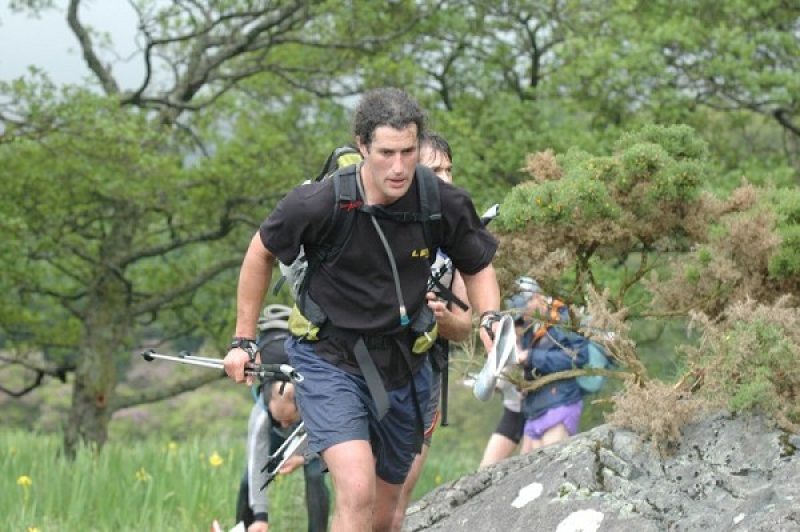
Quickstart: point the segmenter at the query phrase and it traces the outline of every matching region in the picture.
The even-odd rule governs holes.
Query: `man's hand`
[[[245,382],[251,386],[254,380],[253,376],[246,376],[244,372],[245,365],[251,360],[248,354],[243,348],[232,348],[224,358],[223,363],[226,374],[237,383]],[[260,363],[260,355],[256,355],[256,362]]]
[[[290,473],[305,463],[303,456],[298,455],[294,455],[287,459],[286,461],[280,469],[278,474],[284,475]]]
[[[269,528],[269,524],[264,521],[255,521],[248,527],[247,532],[268,532]]]
[[[450,322],[453,318],[453,314],[447,307],[447,302],[440,299],[438,297],[433,291],[428,291],[426,297],[428,306],[432,311],[437,322],[441,324]]]
[[[493,345],[497,337],[497,333],[500,326],[501,316],[500,311],[487,311],[482,314],[479,329],[479,334],[487,353],[491,351]]]

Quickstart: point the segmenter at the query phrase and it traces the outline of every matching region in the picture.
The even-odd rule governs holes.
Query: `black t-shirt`
[[[391,335],[401,332],[399,305],[389,260],[383,245],[368,214],[358,211],[350,237],[338,255],[320,266],[310,279],[309,293],[336,327],[368,335]],[[261,226],[260,235],[264,246],[285,264],[291,264],[297,256],[301,245],[311,257],[319,240],[326,232],[333,214],[334,196],[333,179],[295,187],[277,206]],[[491,263],[497,246],[496,240],[483,226],[467,193],[461,189],[437,179],[440,190],[442,218],[440,247],[452,260],[456,269],[466,274],[476,273]],[[412,319],[424,305],[427,281],[430,275],[429,257],[437,251],[427,249],[421,223],[404,223],[378,218],[378,222],[390,245],[397,266],[403,298],[409,315]],[[350,345],[328,339],[319,341],[317,353],[349,370],[354,371]],[[405,195],[385,208],[395,212],[420,212],[417,186],[414,182]]]

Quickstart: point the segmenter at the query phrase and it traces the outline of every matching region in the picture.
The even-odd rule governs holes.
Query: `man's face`
[[[287,383],[284,387],[284,393],[280,394],[280,383],[274,383],[271,392],[268,408],[273,418],[277,424],[284,428],[288,427],[299,421],[299,413],[295,403],[294,391],[292,385]]]
[[[429,144],[423,144],[420,150],[420,164],[424,165],[430,168],[439,178],[448,183],[452,183],[452,163],[446,153],[433,149]]]
[[[410,124],[402,129],[396,129],[389,126],[381,126],[375,129],[372,142],[368,147],[358,139],[358,147],[364,159],[362,171],[367,202],[373,204],[390,204],[405,195],[412,183],[416,165],[418,161],[418,149],[417,128],[416,124]]]

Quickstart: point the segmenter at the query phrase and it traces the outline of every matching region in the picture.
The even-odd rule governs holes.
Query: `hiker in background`
[[[400,530],[414,488],[418,480],[427,457],[435,428],[440,416],[440,398],[442,390],[442,380],[447,378],[446,374],[449,355],[449,341],[460,342],[468,338],[472,329],[472,321],[469,306],[465,309],[449,300],[447,296],[435,288],[427,293],[428,305],[436,318],[439,329],[439,337],[429,354],[432,369],[431,392],[429,401],[423,412],[425,430],[422,451],[416,456],[402,488],[395,513],[393,530]],[[437,177],[448,183],[452,183],[452,171],[453,163],[451,147],[444,137],[434,132],[428,132],[423,137],[420,144],[420,164],[429,167]],[[456,296],[462,302],[467,301],[466,290],[461,274],[453,270],[451,261],[439,249],[436,260],[431,269],[433,276],[438,277],[439,284]]]
[[[588,361],[589,340],[566,327],[570,320],[568,309],[564,303],[542,293],[537,283],[529,278],[521,278],[517,284],[527,284],[533,291],[527,303],[524,316],[524,331],[521,343],[522,350],[518,354],[517,362],[523,366],[526,380],[534,380],[538,377],[561,371],[583,367]],[[521,453],[526,453],[538,448],[560,442],[577,433],[583,406],[583,392],[574,377],[555,381],[541,388],[526,393],[523,400],[523,411],[525,418]]]
[[[522,406],[522,394],[514,384],[505,379],[501,378],[497,382],[497,389],[501,391],[503,396],[503,412],[500,420],[486,445],[479,467],[482,469],[510,457],[521,443],[525,419],[521,410]],[[516,349],[518,354],[523,351],[522,341],[524,337],[528,319],[526,315],[527,307],[534,293],[540,291],[537,283],[529,277],[522,277],[516,280],[516,292],[509,298],[505,300],[505,308],[513,314],[517,344]]]
[[[431,367],[426,364],[434,322],[426,297],[433,251],[442,247],[462,274],[472,308],[481,315],[481,339],[488,352],[492,345],[490,333],[499,326],[499,290],[492,262],[497,241],[485,230],[467,193],[434,177],[425,167],[417,167],[419,142],[424,132],[424,116],[418,104],[400,89],[378,89],[367,92],[357,106],[354,122],[355,141],[365,161],[335,177],[295,188],[278,204],[253,237],[242,264],[237,292],[237,321],[234,340],[224,362],[227,374],[237,382],[245,382],[244,365],[255,356],[253,342],[257,319],[276,258],[291,265],[303,247],[310,256],[321,247],[334,212],[347,211],[351,224],[348,242],[332,258],[326,255],[311,265],[290,321],[291,337],[285,342],[291,365],[305,378],[296,384],[297,401],[308,432],[310,449],[323,455],[335,489],[334,532],[390,530],[401,488],[415,455],[422,449],[423,424],[420,406],[428,405]],[[346,200],[333,189],[335,184],[358,185],[359,192]]]
[[[280,448],[301,421],[295,401],[294,385],[265,379],[260,383],[249,418],[246,453],[247,466],[241,482],[236,511],[236,522],[243,522],[248,532],[266,532],[268,528],[268,499],[266,489],[262,490],[270,473],[264,467],[271,454]],[[308,532],[324,532],[327,528],[329,512],[329,492],[324,480],[322,463],[319,457],[307,452],[298,452],[286,461],[278,474],[289,474],[298,467],[303,466],[308,527]],[[267,364],[284,364],[289,361],[283,344],[288,336],[288,318],[292,309],[284,305],[273,304],[266,307],[258,321],[259,334],[257,344],[261,362]]]

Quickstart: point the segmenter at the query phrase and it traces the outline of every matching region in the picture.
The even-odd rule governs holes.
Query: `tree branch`
[[[109,409],[112,413],[119,410],[130,407],[153,403],[170,398],[185,392],[192,391],[212,382],[226,378],[225,372],[218,373],[214,372],[213,373],[187,379],[169,385],[156,388],[136,394],[126,395],[118,395],[111,401]]]
[[[111,74],[110,70],[103,66],[100,60],[96,54],[89,33],[81,23],[78,18],[78,11],[80,4],[80,0],[70,0],[67,17],[68,24],[78,40],[85,60],[91,71],[96,75],[107,95],[119,94],[120,90],[118,84]]]
[[[531,392],[539,389],[553,382],[583,376],[603,376],[625,380],[633,378],[639,378],[640,376],[633,372],[622,371],[618,370],[611,370],[599,368],[581,368],[563,371],[537,377],[534,381],[524,381],[524,385],[520,386],[520,391]]]
[[[220,262],[206,272],[200,274],[191,281],[170,291],[166,291],[152,297],[148,300],[134,306],[131,313],[135,316],[144,314],[155,311],[162,307],[167,303],[179,297],[194,291],[219,274],[227,270],[235,267],[241,265],[241,259],[237,258]]]

